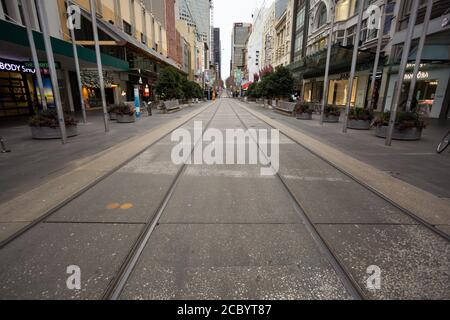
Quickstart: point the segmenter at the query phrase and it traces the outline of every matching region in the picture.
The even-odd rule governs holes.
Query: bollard
[[[3,137],[0,136],[0,143],[1,149],[0,153],[8,153],[12,151],[8,149],[6,149],[5,141],[4,143]]]

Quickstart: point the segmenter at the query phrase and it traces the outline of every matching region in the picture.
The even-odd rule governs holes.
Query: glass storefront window
[[[342,80],[331,80],[330,82],[328,98],[328,104],[340,106],[345,106],[348,93],[347,86],[348,88],[348,80],[344,79]],[[356,99],[356,94],[358,79],[354,78],[353,85],[351,101],[351,105],[355,107]]]
[[[420,106],[428,106],[430,112],[434,101],[436,92],[439,82],[438,80],[428,80],[424,81],[418,81],[416,85],[415,93],[414,94],[413,107],[417,105]],[[405,82],[403,88],[401,98],[401,102],[400,106],[403,107],[406,105],[407,97],[409,92],[410,86],[410,82]]]

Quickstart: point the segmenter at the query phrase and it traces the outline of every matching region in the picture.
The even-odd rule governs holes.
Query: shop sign
[[[35,69],[33,68],[26,67],[23,63],[9,60],[0,59],[0,71],[14,72],[29,73],[35,73]]]
[[[49,69],[49,65],[48,62],[41,62],[40,60],[39,65],[39,67],[42,69]],[[24,66],[30,68],[34,68],[34,63],[31,61],[27,61],[23,62],[23,64]],[[61,63],[59,61],[55,61],[55,68],[57,69],[61,69]]]
[[[417,80],[423,79],[427,79],[429,78],[429,74],[428,72],[424,72],[420,71],[422,72],[418,72],[417,76]],[[412,73],[409,73],[405,74],[404,80],[412,80],[414,74]]]
[[[34,74],[35,70],[34,63],[30,61],[27,61],[23,62],[4,59],[0,59],[0,71],[30,73]],[[39,66],[42,71],[41,72],[45,74],[48,74],[47,70],[49,69],[48,62],[39,62]],[[60,69],[61,67],[61,63],[56,61],[55,64],[56,69]]]

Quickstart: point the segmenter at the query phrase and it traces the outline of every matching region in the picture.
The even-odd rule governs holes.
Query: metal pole
[[[96,16],[96,0],[90,0],[91,15],[92,21],[93,33],[95,45],[96,57],[99,76],[99,82],[103,108],[104,120],[105,132],[109,132],[109,120],[106,103],[106,100],[104,84],[102,64],[99,45],[97,25]]]
[[[383,9],[381,10],[382,14],[380,23],[380,27],[377,44],[377,48],[374,65],[372,73],[372,79],[371,83],[370,90],[372,96],[370,98],[368,108],[369,110],[373,110],[373,100],[376,81],[376,76],[378,71],[379,61],[381,53],[381,50],[384,33],[384,29],[385,19],[386,17],[385,12],[388,0],[385,0]]]
[[[83,124],[87,124],[86,108],[83,97],[82,90],[81,74],[80,70],[78,54],[74,29],[74,24],[73,26],[72,20],[69,24],[70,33],[73,50],[75,66],[76,70],[78,85],[80,98],[82,113]],[[70,6],[71,2],[70,0],[66,0],[67,4],[67,6]]]
[[[409,54],[416,21],[419,4],[419,0],[413,0],[413,2],[411,10],[408,24],[408,28],[406,36],[399,70],[398,79],[396,87],[394,94],[393,103],[391,108],[389,126],[385,144],[390,147],[392,143],[392,138],[396,120],[396,115],[400,101],[402,90],[408,59]]]
[[[347,97],[345,113],[343,128],[343,133],[347,133],[348,119],[350,111],[352,95],[353,93],[353,85],[356,68],[358,55],[359,44],[364,10],[364,1],[359,1],[360,8],[359,9],[359,13],[355,38],[352,60],[351,70],[348,83],[347,93]]]
[[[413,73],[411,80],[406,108],[406,111],[410,111],[415,90],[418,75],[422,57],[423,50],[425,43],[429,24],[431,16],[433,5],[433,0],[428,0],[427,5],[426,14],[424,20],[422,32],[419,43],[416,55],[415,65]]]
[[[21,0],[22,3],[24,14],[23,14],[26,27],[29,45],[37,79],[38,87],[40,94],[41,102],[43,110],[47,110],[47,104],[40,67],[33,35],[33,32],[31,28],[31,24],[29,15],[31,11],[29,5],[28,0]]]
[[[55,64],[52,46],[49,34],[48,20],[48,16],[44,13],[43,1],[36,1],[36,4],[39,18],[41,22],[42,33],[46,52],[52,85],[55,102],[60,130],[61,130],[62,142],[64,145],[67,141],[67,137],[63,111],[58,82]]]
[[[328,41],[327,54],[325,71],[324,80],[324,88],[322,102],[321,106],[320,125],[323,125],[325,106],[326,105],[328,100],[329,82],[329,71],[331,58],[332,42],[333,36],[333,32],[335,21],[335,10],[336,6],[334,4],[332,9],[331,7],[331,13],[332,17],[331,20],[330,31]]]

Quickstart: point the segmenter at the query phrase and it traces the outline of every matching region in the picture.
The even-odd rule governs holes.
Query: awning
[[[175,61],[169,58],[165,57],[160,53],[139,41],[134,37],[126,33],[112,24],[104,20],[98,19],[97,21],[99,28],[100,28],[114,39],[129,44],[143,52],[147,55],[156,60],[162,62],[175,68],[180,72],[185,73],[176,63]],[[85,18],[91,21],[91,14],[88,12],[82,9],[81,12]]]
[[[423,62],[450,62],[450,45],[443,45],[431,44],[429,45],[425,45],[423,49],[421,60]],[[408,61],[415,61],[417,56],[418,47],[415,47],[411,52],[409,56]]]
[[[301,78],[305,78],[305,79],[314,77],[323,76],[325,70],[327,51],[327,49],[323,49],[296,62],[288,66],[294,74],[300,74]],[[331,55],[330,74],[335,74],[350,71],[353,54],[353,47],[345,47],[335,43],[332,47]],[[357,71],[362,70],[369,69],[373,66],[374,52],[359,50],[357,61]],[[383,60],[384,56],[379,58]],[[383,61],[379,64],[382,65]]]
[[[28,48],[29,48],[29,44],[27,35],[26,28],[20,25],[0,19],[0,41],[3,41]],[[73,58],[73,50],[72,43],[67,41],[51,37],[52,48],[55,55],[66,56],[64,57]],[[128,62],[105,54],[101,54],[102,65],[121,71],[126,71],[130,68]],[[81,63],[84,61],[90,63],[96,63],[96,56],[95,51],[78,45],[77,48],[79,58]],[[36,48],[39,51],[45,51],[45,47],[42,34],[41,32],[33,31]],[[3,48],[3,51],[7,50],[13,54],[14,47],[10,46],[7,48]]]

